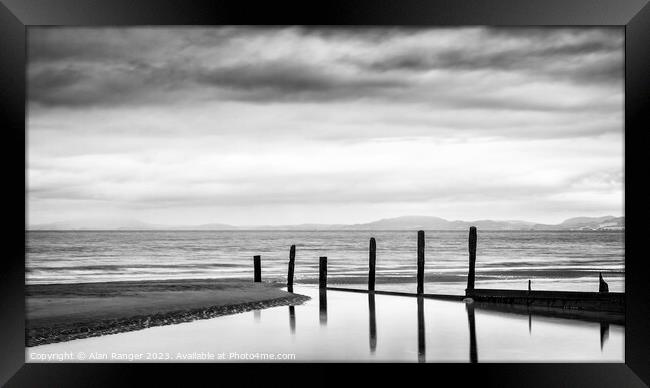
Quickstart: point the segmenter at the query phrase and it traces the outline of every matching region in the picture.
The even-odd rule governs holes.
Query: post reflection
[[[261,318],[261,310],[257,309],[258,310],[254,310],[254,318],[255,322],[260,322]]]
[[[528,321],[529,335],[533,334],[532,333],[532,315],[529,311],[528,317]]]
[[[296,324],[295,319],[295,307],[293,306],[289,306],[289,314],[290,330],[291,334],[295,334],[295,328]]]
[[[322,288],[319,291],[319,321],[322,326],[326,325],[327,323],[327,296],[326,289]]]
[[[600,342],[601,352],[602,352],[604,344],[608,340],[609,336],[609,323],[607,322],[600,322]]]
[[[466,303],[466,308],[468,319],[469,330],[470,338],[470,363],[478,363],[476,338],[475,325],[474,302],[469,302],[471,303]]]
[[[373,292],[368,294],[369,318],[369,344],[371,353],[374,353],[376,351],[377,339],[376,318],[375,303],[375,296]]]
[[[424,311],[423,303],[424,304],[422,296],[417,296],[417,310],[418,332],[418,362],[422,363],[427,361],[426,360],[425,330]]]

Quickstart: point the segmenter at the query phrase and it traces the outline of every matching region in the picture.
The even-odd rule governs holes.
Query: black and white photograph
[[[625,363],[625,28],[621,26],[448,26],[31,26],[26,30],[25,363],[274,363],[373,362],[432,363]]]

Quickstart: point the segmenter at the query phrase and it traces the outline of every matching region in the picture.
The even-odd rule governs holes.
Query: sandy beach
[[[26,285],[26,347],[135,330],[208,318],[277,306],[300,304],[310,298],[302,295],[289,293],[280,289],[282,285],[274,283],[257,283],[239,280],[196,280],[131,281],[94,283]]]

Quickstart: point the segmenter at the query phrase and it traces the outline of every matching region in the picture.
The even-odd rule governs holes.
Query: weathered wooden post
[[[369,247],[369,266],[368,289],[370,291],[375,291],[375,280],[376,258],[376,242],[374,237],[370,238]]]
[[[254,258],[254,282],[261,282],[261,257],[260,255],[256,255],[252,258]]]
[[[531,290],[531,281],[529,278],[528,283],[528,292],[532,291]]]
[[[477,236],[477,230],[475,226],[471,226],[469,230],[469,241],[468,245],[469,249],[469,269],[468,274],[466,295],[468,291],[473,291],[475,286],[475,266],[476,258]]]
[[[602,276],[602,273],[599,273],[599,292],[609,292],[608,286],[607,282],[605,282]]]
[[[294,275],[295,257],[295,245],[291,245],[290,250],[288,269],[287,287],[287,291],[293,293],[293,279]]]
[[[425,252],[425,240],[424,231],[418,231],[418,236],[417,259],[417,294],[423,294],[424,288],[424,274]]]
[[[319,288],[324,289],[327,287],[327,257],[320,257],[319,264]]]

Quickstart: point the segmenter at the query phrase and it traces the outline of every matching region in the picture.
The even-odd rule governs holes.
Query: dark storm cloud
[[[153,67],[142,63],[131,63],[124,66],[110,67],[101,65],[69,66],[62,68],[46,68],[32,73],[29,82],[29,101],[48,106],[70,106],[148,104],[173,102],[182,90],[199,90],[207,93],[207,98],[213,97],[216,92],[223,99],[264,102],[291,101],[327,101],[360,98],[409,87],[408,83],[395,78],[375,77],[365,75],[350,77],[334,74],[310,65],[276,62],[261,64],[247,64],[210,69],[206,68],[180,68],[172,66]]]
[[[354,99],[371,99],[444,104],[460,108],[483,107],[526,109],[556,109],[551,100],[547,105],[515,98],[504,99],[480,93],[454,94],[451,85],[426,78],[428,71],[444,70],[461,82],[467,71],[504,72],[523,75],[531,81],[563,79],[590,84],[602,82],[622,82],[622,44],[620,30],[551,31],[545,34],[526,30],[443,30],[455,44],[430,45],[436,41],[430,30],[394,29],[258,29],[100,29],[32,29],[30,33],[28,84],[29,102],[49,106],[130,105],[170,103],[178,99],[215,99],[264,102],[301,101],[342,101]],[[322,51],[331,51],[331,55],[321,55]]]
[[[147,85],[147,81],[151,81],[153,74],[133,69],[117,69],[100,66],[82,66],[68,65],[64,67],[45,68],[32,72],[28,81],[29,102],[50,106],[80,107],[99,104],[104,105],[117,105],[131,103],[139,97],[145,97],[149,100],[157,94],[150,94],[166,87],[159,81],[152,85]]]
[[[417,72],[439,69],[497,71],[522,71],[534,77],[561,77],[574,82],[621,82],[623,73],[623,39],[621,31],[615,29],[593,30],[508,29],[494,30],[488,29],[482,36],[476,37],[472,48],[457,46],[434,50],[412,50],[382,56],[371,62],[355,59],[360,65],[370,70],[387,71],[397,71],[401,70]],[[517,39],[516,44],[508,44],[508,39]]]
[[[448,50],[434,55],[428,55],[424,53],[407,53],[386,57],[365,65],[368,70],[386,71],[404,70],[414,72],[444,69],[465,70],[500,71],[525,71],[536,77],[561,77],[574,82],[621,82],[623,73],[622,58],[614,49],[590,51],[594,49],[608,47],[597,43],[574,48],[566,47],[542,49],[537,51],[521,49],[498,53],[474,53],[459,49]],[[603,60],[593,63],[569,62],[576,57],[599,54],[607,55]],[[564,61],[565,63],[553,63],[556,61]]]
[[[367,74],[363,74],[352,77],[331,72],[326,69],[307,64],[279,62],[257,64],[249,64],[212,69],[202,69],[194,73],[193,79],[198,85],[211,86],[229,91],[239,92],[229,96],[233,98],[256,101],[300,100],[305,99],[312,101],[317,101],[359,98],[382,91],[395,90],[409,87],[409,82],[395,78],[375,77]]]

